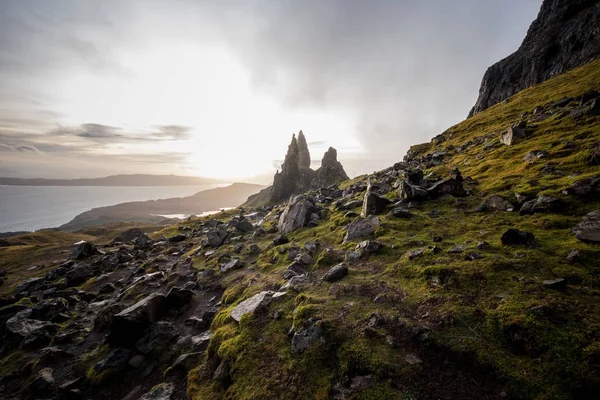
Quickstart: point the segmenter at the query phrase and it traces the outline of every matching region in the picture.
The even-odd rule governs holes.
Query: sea
[[[175,197],[184,197],[192,195],[200,191],[211,189],[222,185],[176,186],[141,186],[137,187],[81,186],[0,186],[0,232],[25,231],[33,231],[45,228],[55,228],[70,221],[77,215],[93,208],[113,205],[126,202],[164,199]]]

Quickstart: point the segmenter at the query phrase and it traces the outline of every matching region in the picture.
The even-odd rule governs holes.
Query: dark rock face
[[[311,163],[311,159],[306,139],[301,129],[298,134],[297,142],[298,148],[298,163],[299,167],[304,168],[310,168]]]
[[[302,227],[307,226],[311,219],[312,214],[318,210],[312,197],[305,195],[300,195],[292,198],[284,211],[281,215],[278,224],[279,231],[284,235]]]
[[[321,167],[316,171],[316,175],[310,186],[314,188],[326,187],[335,184],[337,184],[349,178],[342,165],[337,159],[337,150],[332,147],[329,147],[328,151],[325,153],[321,162]]]
[[[373,190],[371,183],[369,180],[363,202],[362,215],[364,217],[371,215],[376,215],[384,211],[384,210],[391,202],[391,201]]]
[[[300,178],[299,155],[299,150],[297,141],[295,135],[294,135],[290,144],[282,166],[281,172],[276,172],[273,183],[270,195],[270,203],[273,204],[286,200],[295,192]]]
[[[600,3],[596,0],[545,0],[536,20],[532,23],[523,42],[517,51],[489,68],[483,78],[478,99],[470,115],[478,113],[508,98],[524,89],[547,80],[552,77],[580,66],[600,56]]]
[[[82,242],[75,244],[72,250],[71,259],[75,260],[79,260],[90,257],[98,253],[97,248],[92,244],[88,242]]]
[[[348,267],[347,265],[342,263],[337,265],[333,267],[323,276],[323,280],[327,282],[333,282],[337,281],[341,279],[348,274]]]
[[[115,315],[112,320],[111,327],[111,332],[109,338],[109,342],[122,345],[129,345],[134,343],[142,337],[146,329],[153,323],[158,321],[161,317],[164,311],[166,301],[164,295],[156,293],[155,292],[137,303]]]

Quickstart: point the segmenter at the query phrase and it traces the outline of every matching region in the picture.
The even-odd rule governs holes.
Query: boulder
[[[321,327],[319,323],[313,323],[307,327],[297,330],[294,334],[292,338],[291,348],[293,354],[301,353],[308,349],[312,344],[323,340],[322,336]]]
[[[152,353],[158,354],[169,345],[179,334],[179,330],[172,323],[165,321],[160,321],[152,325],[150,329],[146,335],[136,342],[135,346],[137,350],[146,355]]]
[[[595,211],[591,212],[584,216],[581,222],[574,227],[573,231],[577,239],[581,241],[595,243],[600,243],[600,209]]]
[[[376,192],[372,189],[371,181],[369,180],[367,187],[367,190],[364,196],[361,216],[366,217],[370,215],[376,215],[384,211],[387,206],[392,202],[380,194]]]
[[[559,279],[545,280],[543,282],[543,286],[547,288],[552,289],[561,290],[566,288],[567,286],[567,282],[566,280],[562,278],[557,278]]]
[[[439,181],[432,185],[427,191],[429,198],[435,199],[444,195],[450,195],[456,197],[462,197],[466,196],[466,191],[465,191],[462,183],[462,179],[452,178]]]
[[[394,217],[403,219],[407,219],[412,217],[412,213],[407,209],[402,207],[397,207],[393,208],[391,213]]]
[[[7,321],[5,327],[8,337],[18,343],[24,348],[37,348],[45,346],[50,343],[52,337],[58,330],[60,326],[47,321],[42,321],[30,318],[32,311],[27,309],[16,314]]]
[[[187,238],[188,237],[184,234],[178,234],[168,238],[168,242],[171,243],[178,243],[186,240]]]
[[[334,282],[339,280],[348,275],[348,267],[345,263],[341,263],[333,267],[323,276],[323,280],[327,282]]]
[[[221,264],[220,268],[221,272],[225,273],[234,270],[242,268],[244,264],[240,259],[236,258],[234,258],[225,263]]]
[[[172,287],[169,291],[165,299],[166,303],[166,307],[170,309],[173,308],[178,309],[183,307],[188,304],[192,301],[194,297],[194,293],[192,290],[181,287]]]
[[[412,184],[405,180],[404,180],[399,183],[398,189],[398,193],[401,199],[406,200],[423,200],[428,198],[428,194],[427,190],[422,187],[415,184]]]
[[[230,315],[235,321],[239,322],[243,316],[250,313],[254,313],[258,310],[262,308],[267,306],[271,301],[273,299],[281,296],[286,293],[282,292],[263,291],[247,299],[240,303],[232,310]]]
[[[194,368],[199,365],[202,357],[204,353],[202,352],[194,352],[192,353],[185,353],[181,355],[177,358],[173,364],[173,368],[180,369],[185,370],[183,371],[188,371]]]
[[[375,216],[370,216],[366,218],[361,217],[357,218],[348,225],[346,234],[343,241],[345,243],[359,239],[369,239],[373,238],[375,230],[380,224],[379,219]]]
[[[284,235],[282,234],[280,234],[274,237],[276,238],[273,239],[273,243],[276,247],[277,246],[289,243],[289,239]]]
[[[477,209],[479,211],[507,211],[515,208],[514,206],[499,195],[495,194],[492,194],[484,200],[481,204]]]
[[[112,242],[131,243],[136,243],[139,239],[140,243],[145,242],[152,241],[140,228],[132,228],[123,232],[116,237]]]
[[[45,299],[36,304],[32,309],[30,318],[35,319],[46,321],[53,319],[56,315],[62,312],[67,309],[69,305],[66,299],[59,297],[54,298]]]
[[[31,293],[35,291],[39,290],[45,286],[45,279],[42,277],[32,277],[34,278],[29,278],[23,281],[17,285],[15,292],[18,293]]]
[[[513,142],[526,138],[526,134],[525,127],[522,123],[511,126],[506,132],[502,133],[500,137],[500,142],[508,146],[512,145]]]
[[[111,330],[108,340],[113,344],[126,345],[130,345],[134,343],[142,337],[148,327],[160,319],[165,311],[166,299],[164,295],[157,293],[153,293],[140,301],[115,315],[112,320],[110,328]]]
[[[67,287],[76,286],[85,282],[94,275],[93,271],[88,265],[82,264],[78,264],[66,272],[65,276],[66,282]]]
[[[503,245],[524,245],[528,247],[532,248],[536,246],[535,240],[535,236],[531,233],[518,230],[519,229],[510,228],[501,236],[501,241]]]
[[[284,235],[300,228],[308,225],[311,220],[311,215],[318,211],[313,197],[306,195],[299,195],[291,198],[287,206],[281,215],[278,224],[279,232]]]
[[[563,193],[569,195],[574,195],[580,197],[587,197],[600,196],[600,176],[595,176],[597,177],[588,178],[576,181],[568,188]]]
[[[131,357],[132,353],[129,349],[119,347],[114,349],[103,359],[98,362],[94,365],[94,369],[99,372],[102,372],[110,369],[119,368],[123,367],[127,365]]]
[[[380,252],[381,252],[384,247],[385,246],[381,243],[376,241],[370,240],[366,240],[362,242],[361,242],[356,246],[356,250],[361,253],[364,254],[376,254]]]
[[[139,400],[171,400],[175,391],[175,386],[171,383],[161,383],[161,384],[154,386],[152,390],[140,397]]]
[[[82,242],[75,243],[72,250],[70,258],[74,260],[79,260],[83,259],[88,258],[99,253],[98,249],[91,243],[84,241],[80,241]]]
[[[227,237],[227,231],[219,227],[208,231],[206,236],[206,242],[205,242],[208,247],[218,247],[222,245]]]

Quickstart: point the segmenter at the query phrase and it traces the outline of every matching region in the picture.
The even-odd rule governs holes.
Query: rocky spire
[[[328,151],[325,153],[321,162],[321,167],[316,172],[316,176],[313,181],[311,186],[314,188],[326,187],[340,182],[349,179],[341,163],[337,159],[337,150],[332,147],[329,147]]]
[[[279,202],[283,200],[287,200],[291,194],[293,194],[296,189],[297,184],[300,178],[299,157],[299,151],[296,137],[294,134],[283,163],[281,172],[277,172],[274,177],[273,186],[271,190],[270,199],[271,204]]]
[[[298,134],[297,142],[298,146],[299,156],[298,162],[300,167],[310,168],[311,163],[311,159],[306,140],[302,130],[300,130]]]

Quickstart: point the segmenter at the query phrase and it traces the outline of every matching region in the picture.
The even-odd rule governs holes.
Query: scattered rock
[[[151,391],[141,396],[139,400],[171,400],[175,389],[173,383],[162,383],[153,387]]]
[[[289,239],[284,235],[282,234],[280,234],[276,236],[273,241],[274,245],[277,246],[289,243]]]
[[[307,195],[299,195],[291,198],[288,205],[281,215],[278,224],[279,232],[284,235],[300,228],[307,226],[311,219],[311,215],[319,210],[316,207],[314,198]]]
[[[510,228],[502,235],[501,240],[503,245],[524,245],[530,248],[536,247],[535,237],[532,233],[521,231],[517,229]]]
[[[412,260],[423,255],[424,254],[426,249],[424,248],[417,248],[419,249],[415,249],[409,250],[406,254],[407,258],[410,260]]]
[[[148,327],[153,323],[159,321],[165,311],[166,299],[164,295],[157,293],[153,293],[148,296],[137,303],[115,315],[112,320],[110,327],[111,331],[108,339],[112,344],[131,345],[141,338]]]
[[[357,218],[348,225],[347,229],[347,233],[344,238],[343,243],[347,243],[349,241],[353,241],[359,239],[371,239],[374,235],[374,231],[380,225],[379,219],[375,216],[370,216],[366,218],[361,217]]]
[[[357,244],[356,249],[359,252],[365,254],[375,254],[380,253],[384,246],[382,243],[375,241],[370,240],[366,240]]]
[[[513,205],[507,201],[499,195],[493,194],[484,200],[477,210],[480,211],[508,211],[514,209]]]
[[[392,202],[380,194],[379,194],[372,189],[371,181],[369,179],[367,187],[367,190],[364,196],[362,209],[361,216],[366,217],[372,215],[376,215],[384,211],[387,206]]]
[[[577,239],[585,242],[600,243],[600,209],[595,211],[591,212],[584,216],[581,222],[574,227],[573,231]]]
[[[262,291],[237,305],[231,312],[231,316],[235,321],[239,322],[244,315],[251,313],[255,313],[259,309],[267,306],[271,301],[273,299],[281,296],[286,293],[282,292]]]
[[[333,267],[324,275],[323,280],[327,282],[333,282],[337,281],[341,279],[348,274],[348,267],[346,264],[342,263]]]
[[[145,336],[136,342],[135,346],[142,354],[158,353],[171,343],[179,334],[178,330],[172,323],[165,321],[159,321],[151,326],[151,328]]]
[[[194,297],[194,293],[192,290],[186,289],[182,287],[172,287],[169,291],[165,299],[166,307],[170,309],[172,308],[179,309],[190,303]]]
[[[550,155],[545,151],[534,150],[527,153],[524,158],[523,161],[528,162],[535,161],[542,158],[546,158]]]
[[[600,195],[600,176],[596,176],[596,177],[579,180],[575,182],[568,188],[564,192],[564,194],[571,195],[582,197],[589,197],[596,196]]]
[[[314,323],[304,329],[300,329],[293,334],[291,346],[293,355],[294,354],[302,353],[303,352],[314,343],[322,339],[321,334],[321,327],[319,323]]]
[[[221,272],[225,273],[234,270],[242,268],[245,264],[239,259],[235,258],[223,264],[221,264],[220,268]]]
[[[402,207],[395,207],[394,209],[393,207],[391,214],[395,217],[397,218],[408,219],[412,217],[412,213],[407,209]]]
[[[76,260],[81,260],[90,257],[99,253],[98,249],[92,243],[81,241],[82,242],[75,243],[71,253],[71,259]]]
[[[562,278],[557,279],[549,280],[544,280],[543,283],[544,287],[551,289],[561,290],[566,288],[567,284],[566,280]]]
[[[221,228],[216,228],[207,232],[206,243],[207,246],[215,248],[221,246],[224,242],[227,237],[227,231]]]

